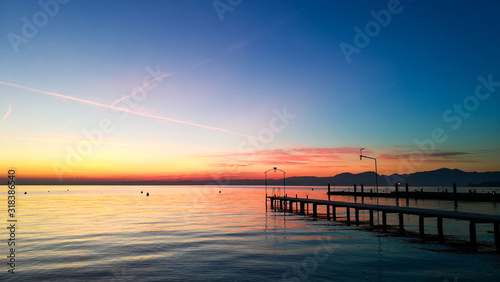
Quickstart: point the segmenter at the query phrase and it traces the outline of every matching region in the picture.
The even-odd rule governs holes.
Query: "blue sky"
[[[468,100],[480,83],[478,76],[500,82],[499,2],[441,1],[437,2],[407,1],[221,1],[70,1],[66,4],[47,0],[50,16],[37,1],[0,1],[1,62],[0,109],[2,136],[0,149],[9,158],[2,160],[2,166],[26,168],[28,175],[49,177],[62,176],[53,169],[55,163],[67,168],[63,177],[135,175],[133,166],[138,163],[147,166],[150,178],[205,177],[215,174],[227,174],[234,178],[257,177],[268,168],[276,165],[295,175],[332,175],[344,171],[359,172],[373,169],[369,161],[360,162],[355,150],[365,146],[367,154],[378,157],[382,172],[401,173],[401,162],[410,161],[412,171],[449,167],[472,171],[498,170],[500,115],[498,111],[500,86],[485,99]],[[155,118],[132,114],[125,117],[109,109],[64,98],[60,98],[5,84],[13,84],[108,105],[129,94],[152,78],[147,69],[170,75],[154,83],[142,101],[126,100],[120,105],[134,111],[235,132],[241,135],[173,122],[160,122]],[[97,144],[74,166],[67,161],[68,146],[76,146],[86,138],[83,132],[95,129],[102,119],[110,119],[117,128],[105,135],[103,144]],[[256,156],[249,157],[239,150],[250,136],[257,136],[284,107],[294,116],[281,132],[273,132],[272,140],[257,140]],[[441,128],[447,137],[419,161],[409,160],[407,156],[419,151],[418,142],[430,138],[435,128]],[[356,27],[365,32],[369,25],[379,27],[369,37],[369,42],[347,60],[340,46],[343,42],[355,47]],[[24,18],[31,23],[44,20],[43,12],[47,19],[25,43],[12,43],[12,34],[23,37]],[[468,104],[467,118],[454,112],[454,104],[463,105],[464,101],[477,104]],[[372,13],[392,14],[385,27],[376,22]],[[226,162],[237,162],[238,171],[226,169]],[[219,16],[214,3],[221,7],[231,7]],[[442,117],[449,109],[448,122]],[[463,122],[454,130],[458,118]]]

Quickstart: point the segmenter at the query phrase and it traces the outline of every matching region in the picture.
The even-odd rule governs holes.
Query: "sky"
[[[266,170],[276,167],[286,172],[286,176],[332,176],[345,172],[357,173],[374,170],[374,160],[366,158],[360,161],[360,147],[364,155],[376,158],[379,174],[408,173],[444,168],[483,172],[500,170],[500,22],[498,1],[301,1],[297,0],[255,1],[246,0],[186,1],[88,1],[49,0],[31,1],[0,0],[0,168],[6,172],[13,168],[19,177],[63,181],[77,179],[124,180],[199,180],[262,179]],[[268,178],[281,178],[281,173],[271,172]]]

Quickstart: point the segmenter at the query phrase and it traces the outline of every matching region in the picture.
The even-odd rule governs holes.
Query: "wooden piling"
[[[437,225],[438,235],[440,239],[443,239],[444,238],[443,227],[443,218],[441,217],[437,217]]]
[[[330,220],[330,205],[326,205],[326,210],[327,220]]]
[[[346,207],[346,217],[347,223],[349,226],[350,222],[350,208],[348,207]]]
[[[373,210],[370,209],[369,211],[369,215],[370,219],[369,218],[370,226],[374,226],[374,219]]]
[[[313,203],[313,217],[317,217],[317,204],[315,203]]]
[[[386,213],[384,210],[382,213],[382,219],[383,231],[387,231],[387,218]]]
[[[458,207],[457,196],[457,188],[456,183],[453,183],[453,187],[454,201],[454,207],[456,208]]]
[[[406,195],[405,193],[406,197],[406,203],[408,206],[409,202],[409,186],[407,182],[405,185],[405,189]]]
[[[497,252],[500,252],[500,228],[499,223],[494,223],[494,236],[496,248]]]
[[[355,183],[354,185],[354,192],[355,196],[357,192],[357,188]]]
[[[404,215],[403,213],[399,213],[399,226],[400,232],[403,232],[404,230]]]
[[[289,211],[292,212],[293,212],[293,203],[290,199],[289,201]]]
[[[332,216],[333,220],[336,220],[336,206],[332,206]]]
[[[421,216],[420,214],[419,219],[419,233],[422,237],[424,234],[424,216]]]
[[[471,220],[469,225],[470,241],[472,247],[475,248],[477,247],[477,241],[476,230],[476,226],[475,222]]]
[[[361,187],[361,193],[363,197],[364,194],[364,186],[362,182]]]
[[[356,226],[359,226],[359,209],[357,208],[355,208],[355,216]]]
[[[305,213],[305,202],[300,202],[300,214],[304,215]]]

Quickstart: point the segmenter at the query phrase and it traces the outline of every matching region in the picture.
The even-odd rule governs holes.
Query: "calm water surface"
[[[10,275],[4,262],[0,280],[17,281],[447,281],[496,281],[500,274],[500,256],[492,252],[493,227],[478,225],[478,239],[482,242],[479,253],[467,252],[467,224],[455,221],[445,222],[444,231],[451,243],[443,245],[433,241],[432,236],[425,239],[410,235],[400,236],[393,232],[381,233],[364,226],[347,226],[342,223],[266,209],[263,187],[148,186],[18,186],[16,245],[16,275]],[[460,203],[456,209],[451,201],[425,201],[380,199],[379,204],[395,205],[500,214],[500,209],[493,203]],[[327,199],[325,188],[287,188],[287,194],[300,197]],[[418,231],[418,218],[408,217],[404,221],[409,232]],[[426,218],[426,232],[436,234],[435,221]],[[332,200],[362,202],[359,198],[335,196]],[[364,198],[364,203],[376,203],[375,199]],[[389,224],[396,224],[397,218],[389,217]],[[345,216],[345,210],[337,209],[338,216]],[[7,252],[7,244],[4,243],[2,258]],[[362,212],[361,218],[367,221],[368,215]]]

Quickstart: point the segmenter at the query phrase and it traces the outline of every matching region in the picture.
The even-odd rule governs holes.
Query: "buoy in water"
[[[220,189],[219,192],[220,193],[221,193]]]
[[[144,191],[141,191],[141,195],[143,192]]]
[[[27,192],[24,192],[24,194],[27,194]]]
[[[146,196],[149,196],[149,192],[147,192]]]

